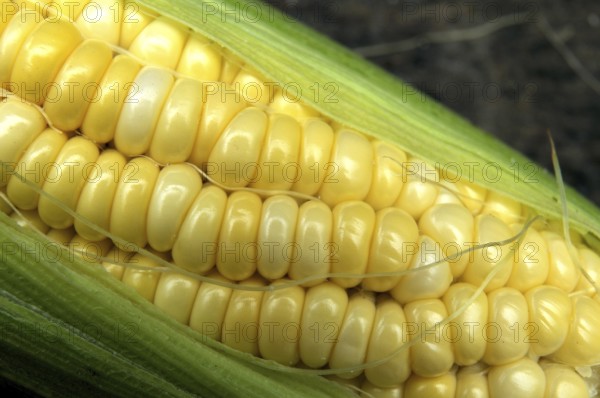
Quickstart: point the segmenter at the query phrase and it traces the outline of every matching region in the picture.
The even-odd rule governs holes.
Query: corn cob
[[[94,144],[79,137],[67,141],[68,136],[46,127],[40,114],[31,106],[11,100],[3,104],[6,138],[15,144],[6,147],[5,163],[23,174],[32,173],[36,184],[48,194],[59,198],[71,208],[101,227],[140,247],[149,242],[155,250],[164,251],[174,249],[175,262],[184,268],[203,273],[210,271],[215,261],[218,268],[226,277],[236,280],[246,279],[257,270],[267,279],[276,279],[288,274],[295,279],[333,272],[353,273],[399,271],[435,261],[441,257],[435,253],[437,245],[464,250],[469,242],[492,242],[509,238],[513,232],[502,221],[482,214],[474,220],[467,208],[458,204],[443,203],[426,210],[419,222],[420,231],[434,237],[417,241],[417,224],[408,214],[399,209],[382,209],[377,214],[360,202],[349,202],[337,205],[331,212],[326,206],[308,202],[298,208],[294,200],[284,196],[271,197],[263,204],[256,194],[241,192],[233,193],[225,206],[226,193],[213,186],[199,195],[202,183],[194,169],[183,165],[168,166],[159,173],[158,167],[145,159],[135,159],[128,163],[117,151],[106,151],[100,156]],[[543,232],[552,245],[550,266],[545,260],[547,244],[532,229],[525,244],[539,250],[542,261],[530,261],[531,253],[519,253],[517,268],[508,260],[486,287],[487,291],[509,284],[525,290],[545,281],[569,291],[574,289],[580,277],[561,240],[548,232]],[[450,282],[450,275],[443,263],[425,272],[431,275],[408,275],[403,279],[365,280],[363,287],[378,291],[392,290],[394,297],[403,303],[418,298],[440,297]],[[479,285],[503,257],[493,253],[475,258],[460,257],[451,261],[452,276]],[[6,173],[8,197],[21,209],[37,208],[38,194],[22,182],[17,175],[10,176]],[[73,223],[73,218],[50,202],[49,197],[41,197],[39,207],[41,218],[53,228],[65,228]],[[27,134],[15,134],[17,124],[6,116],[18,110],[24,117],[36,115],[36,123],[27,127]],[[80,221],[75,223],[76,229],[88,239],[97,240],[104,238]],[[269,249],[266,245],[275,243],[282,248],[282,255],[272,260],[272,255],[259,255],[256,251]],[[433,259],[410,264],[419,247],[424,253],[432,249]],[[283,258],[286,245],[296,249],[289,257],[301,259],[293,264]],[[494,197],[483,206],[483,211],[493,211],[500,201]],[[251,247],[242,260],[247,263],[241,268],[239,256],[240,244]],[[227,261],[227,246],[230,242],[235,249],[234,263]],[[286,220],[280,231],[267,233],[271,224]],[[357,285],[360,279],[335,280],[347,287]],[[163,210],[166,202],[177,203],[169,213]],[[437,283],[414,283],[419,279],[434,278]],[[313,257],[297,255],[309,251],[315,252]],[[448,218],[454,220],[452,229],[446,227]],[[434,286],[438,293],[431,292],[424,285]],[[201,236],[203,244],[197,246],[195,238]],[[63,165],[78,164],[74,171]],[[241,218],[245,213],[254,215],[249,223],[247,216]],[[211,219],[201,218],[201,214],[211,214]],[[321,231],[318,239],[314,239],[314,231]],[[507,215],[507,221],[515,217]]]
[[[512,288],[497,289],[489,298],[483,294],[451,323],[439,327],[447,316],[460,308],[477,290],[475,286],[462,283],[452,285],[442,300],[416,300],[403,307],[390,297],[382,294],[375,303],[373,294],[356,292],[349,295],[341,288],[331,283],[320,284],[305,290],[297,286],[270,292],[237,290],[196,280],[188,276],[151,270],[158,265],[138,254],[131,257],[111,245],[110,241],[91,242],[75,234],[68,244],[88,261],[95,262],[108,258],[103,264],[112,274],[181,323],[188,324],[194,329],[233,348],[289,365],[303,364],[316,369],[328,364],[332,368],[346,368],[388,358],[383,364],[365,369],[366,379],[375,386],[384,388],[403,383],[412,374],[424,377],[437,377],[449,372],[454,363],[463,366],[481,362],[497,366],[512,363],[528,354],[533,357],[546,356],[574,365],[586,365],[597,361],[598,350],[590,334],[599,304],[586,296],[569,299],[566,293],[555,287],[538,285],[523,297]],[[139,266],[150,267],[146,270],[128,269],[110,263],[110,258],[125,259]],[[264,286],[266,282],[260,278],[254,277],[240,283],[247,286]],[[407,349],[401,348],[416,336],[422,339]],[[227,280],[215,272],[211,277],[222,282]],[[488,317],[488,310],[490,314],[503,313],[504,318]],[[343,377],[356,377],[362,372],[353,372]],[[541,315],[527,319],[527,313]],[[573,318],[572,326],[563,322]],[[571,342],[585,342],[583,347]]]
[[[42,203],[47,205],[45,207],[49,207],[51,209],[49,210],[44,210],[44,207],[40,210],[42,213],[42,217],[46,216],[49,223],[56,227],[64,227],[69,224],[71,220],[69,219],[66,220],[62,219],[59,221],[52,220],[51,217],[57,217],[57,214],[61,214],[60,213],[54,206],[49,204],[44,203]],[[77,154],[84,153],[89,153],[90,155],[91,156],[83,160],[86,160],[80,163],[85,164],[92,163],[98,155],[96,150],[88,143],[86,146],[87,146],[87,150],[84,151],[71,149],[70,152],[68,150],[66,155],[62,155],[64,157],[60,159],[68,159],[69,157],[69,153],[79,153]],[[77,189],[75,188],[67,189],[63,189],[63,187],[56,188],[56,187],[52,189],[54,190],[49,192],[50,194],[59,193],[63,193],[65,199],[66,198],[73,197],[77,197],[77,193],[73,194],[72,193],[72,189]],[[397,298],[402,302],[406,302],[408,300],[404,298],[402,298],[402,295],[406,295],[406,287],[401,284],[399,288],[395,290],[399,291],[398,295],[401,297]],[[82,146],[86,142],[79,139],[80,140],[74,140],[69,142],[72,143],[74,149],[77,144],[81,143]],[[125,238],[127,238],[137,231],[137,228],[130,228],[130,232],[132,232],[133,233],[125,234]],[[236,279],[243,279],[251,275],[253,269],[250,270],[252,271],[248,273],[239,278],[233,278]],[[35,131],[37,128],[37,131],[42,130],[44,126],[36,126],[35,128],[31,129],[31,130]],[[153,172],[149,174],[151,175],[156,179],[158,174],[156,170]],[[18,150],[12,150],[9,152],[18,154],[19,152],[19,148],[16,149]],[[134,201],[122,200],[123,203],[129,202],[130,203],[136,203],[136,201]],[[437,288],[440,289],[443,293],[444,289],[444,285],[441,285]],[[405,284],[409,286],[411,281],[404,281],[404,285]],[[35,134],[31,135],[28,135],[24,136],[25,138],[29,137],[31,139]],[[113,217],[118,220],[123,219],[125,218],[123,217]],[[146,194],[146,199],[148,199],[148,197],[149,191],[146,191],[145,196]],[[71,199],[71,204],[74,208],[75,202],[74,204],[73,199]],[[456,272],[456,276],[460,276],[462,272]],[[492,285],[487,287],[491,289],[497,286]],[[150,186],[154,185],[154,181],[150,181]],[[39,120],[42,118],[38,116],[38,124],[40,124]],[[75,185],[71,185],[71,187],[75,186],[75,187],[79,184],[73,184]],[[59,163],[65,163],[65,161],[64,160],[61,162],[56,162]],[[131,225],[131,223],[127,222],[126,225]],[[142,200],[142,202],[147,202],[148,200]],[[13,105],[14,105],[14,102],[8,102]],[[30,198],[28,202],[33,202]],[[110,200],[106,203],[110,205]],[[140,213],[145,214],[145,210]],[[481,267],[476,267],[477,269],[481,269]],[[9,111],[13,110],[9,107]],[[182,180],[186,180],[185,176]],[[504,284],[500,281],[500,285]],[[37,151],[30,151],[33,152],[37,153]],[[142,245],[138,242],[135,242],[140,245]],[[166,247],[167,250],[171,247]],[[79,191],[81,188],[81,186],[79,186]],[[24,110],[27,107],[23,107]],[[144,221],[145,220],[140,221],[143,223]],[[158,230],[157,233],[161,233]],[[574,286],[574,284],[571,288],[571,290]],[[412,297],[413,300],[416,297]],[[162,249],[165,250],[164,246]],[[144,243],[145,243],[143,239],[142,241]],[[189,174],[186,176],[189,177]],[[24,148],[20,148],[21,150]],[[198,184],[195,185],[199,185],[199,182]],[[144,207],[141,208],[144,209]],[[112,157],[112,152],[111,155]],[[148,173],[143,173],[146,174]],[[436,227],[431,227],[434,228]],[[576,279],[575,282],[577,281]]]
[[[423,327],[436,327],[431,312],[439,314],[439,323],[471,296],[477,287],[466,284],[456,284],[448,291],[443,300],[419,300],[402,307],[389,296],[379,296],[376,304],[372,294],[356,292],[348,297],[341,287],[328,283],[308,288],[292,287],[271,292],[235,290],[171,273],[163,274],[150,270],[157,265],[138,254],[130,257],[106,240],[99,242],[91,242],[77,235],[70,228],[66,240],[73,236],[67,244],[88,262],[98,262],[104,258],[124,259],[150,268],[146,270],[127,269],[107,262],[102,263],[106,269],[179,322],[190,325],[194,329],[231,347],[288,365],[295,365],[300,361],[310,367],[319,368],[327,364],[332,368],[346,368],[392,356],[383,364],[365,369],[366,381],[378,388],[387,388],[407,382],[406,388],[421,390],[450,371],[454,361],[460,365],[473,365],[482,362],[497,366],[511,364],[507,369],[513,369],[526,352],[531,356],[551,355],[559,349],[554,357],[563,363],[573,359],[574,346],[569,342],[585,340],[592,341],[594,336],[576,335],[578,326],[560,325],[561,320],[548,318],[521,319],[502,330],[502,321],[486,318],[488,298],[483,294],[447,329],[431,329],[424,335],[425,339],[406,350],[400,349]],[[555,303],[562,301],[562,308],[571,306],[567,295],[556,287],[539,286],[526,294],[530,309],[561,308]],[[517,290],[506,288],[495,291],[489,307],[491,313],[502,304],[502,295],[518,297]],[[514,325],[553,325],[540,333],[535,328],[522,338],[514,329]],[[42,232],[48,229],[34,213],[25,213]],[[241,283],[248,286],[265,286],[265,281],[255,277]],[[599,308],[593,308],[583,323],[592,321]],[[569,308],[566,312],[574,319],[584,318]],[[489,325],[496,325],[494,335],[486,334]],[[362,372],[353,372],[341,376],[356,377]],[[589,347],[592,356],[599,351],[597,347]],[[501,384],[492,388],[500,396]],[[218,281],[227,281],[222,276],[213,274]],[[528,309],[518,308],[515,312],[526,313]],[[581,299],[576,298],[572,300],[574,308]],[[409,376],[420,381],[407,381]],[[468,336],[461,338],[466,329]]]
[[[377,140],[371,142],[361,134],[347,129],[334,130],[317,118],[302,123],[290,116],[279,113],[270,114],[256,107],[247,107],[245,99],[234,96],[228,101],[226,93],[205,93],[209,89],[199,81],[187,78],[174,79],[171,71],[154,67],[143,67],[127,55],[112,57],[109,45],[97,40],[85,40],[71,23],[50,22],[29,12],[16,12],[7,28],[7,41],[4,45],[16,53],[13,66],[4,66],[3,87],[27,100],[42,105],[55,127],[65,131],[79,129],[95,141],[103,143],[114,139],[115,147],[127,156],[140,155],[147,152],[159,162],[166,163],[188,160],[203,167],[212,179],[221,184],[236,187],[249,185],[256,188],[292,190],[309,195],[318,194],[325,203],[333,205],[346,200],[365,199],[377,209],[392,205],[405,206],[415,198],[411,196],[398,197],[402,184],[400,164],[407,158],[402,151]],[[46,41],[64,35],[74,42],[45,55],[47,59],[34,59],[36,49]],[[32,20],[40,21],[25,39],[13,31],[21,27],[21,19],[31,15]],[[46,78],[32,73],[38,62],[54,64],[54,73]],[[163,153],[174,143],[174,155]],[[438,190],[426,190],[422,194],[434,195]],[[416,198],[420,201],[432,201],[430,197]],[[8,40],[16,35],[20,40]]]
[[[568,291],[572,290],[575,286],[573,284],[573,282],[566,282],[568,283],[564,286],[560,286],[565,288],[564,289]],[[577,280],[575,280],[575,284],[580,282]],[[574,267],[572,267],[567,267],[567,269],[570,269]],[[561,278],[559,277],[558,277],[557,280]],[[516,277],[512,279],[517,279]],[[475,279],[478,277],[474,277]],[[573,285],[572,287],[569,286]],[[500,285],[502,284],[501,282]]]
[[[496,398],[510,396],[521,398],[542,397],[547,398],[570,397],[589,398],[588,389],[586,383],[573,369],[566,366],[548,362],[537,363],[527,358],[523,358],[507,365],[486,367],[478,365],[460,368],[440,376],[432,378],[424,378],[413,374],[402,386],[390,388],[377,387],[366,381],[361,386],[365,397],[384,398],[400,397],[407,398],[429,397],[434,398],[448,398],[485,397]]]
[[[553,286],[537,286],[523,297],[515,289],[507,288],[495,290],[489,298],[483,293],[453,322],[440,329],[447,315],[459,309],[478,290],[475,286],[462,283],[452,285],[442,300],[416,300],[403,307],[389,296],[380,296],[376,304],[372,294],[357,292],[348,297],[343,289],[330,283],[314,286],[305,291],[298,286],[270,292],[235,290],[197,281],[187,276],[150,271],[156,265],[139,254],[129,257],[108,241],[91,242],[74,233],[72,228],[58,238],[90,262],[98,262],[103,258],[126,259],[149,270],[124,269],[107,262],[103,264],[112,274],[178,321],[233,348],[289,365],[295,365],[300,361],[310,367],[319,368],[327,364],[332,368],[348,368],[388,357],[386,363],[365,369],[366,380],[380,389],[404,383],[411,374],[431,378],[443,376],[454,365],[472,365],[481,362],[499,366],[513,363],[527,353],[534,357],[548,355],[560,361],[577,365],[595,363],[598,350],[589,334],[599,304],[587,297],[576,297],[570,300],[565,292]],[[49,229],[34,212],[23,213],[42,233]],[[401,349],[414,335],[424,332],[418,328],[426,328],[421,340],[407,349]],[[265,286],[265,281],[255,277],[241,283],[248,286]],[[487,317],[488,312],[502,314],[504,318]],[[539,314],[539,318],[521,318],[528,313]],[[357,377],[361,371],[342,375],[346,377]],[[588,341],[584,347],[571,342]],[[567,319],[572,319],[573,326],[562,323]],[[218,273],[212,277],[226,282]],[[516,327],[523,325],[524,337]],[[492,324],[495,332],[488,333]],[[418,388],[426,388],[421,381]],[[288,333],[293,326],[293,337]]]
[[[99,18],[105,21],[117,19],[117,23],[114,32],[119,32],[118,25],[122,23],[123,27],[119,30],[124,32],[132,27],[134,33],[132,37],[119,43],[126,48],[130,45],[132,38],[139,34],[142,37],[146,37],[143,30],[149,26],[153,26],[148,35],[155,44],[149,46],[148,44],[138,46],[141,50],[156,54],[168,48],[178,48],[179,46],[167,43],[169,37],[180,36],[184,40],[190,33],[184,28],[176,23],[170,22],[161,16],[154,27],[153,21],[155,14],[146,10],[141,10],[138,4],[130,2],[102,3],[91,2],[93,3],[89,3],[85,2],[78,4],[82,7],[88,6],[95,10],[99,7],[106,9],[99,13]],[[46,8],[38,7],[38,9],[42,9],[45,17],[50,18],[54,22],[61,18],[68,20],[77,20],[81,15],[82,8],[78,8],[72,9],[72,5],[67,5],[60,3],[53,3],[51,7]],[[96,24],[96,20],[90,22],[87,29],[82,29],[84,36],[101,38],[102,40],[106,40],[107,34],[101,28],[99,32],[94,33],[94,27],[101,27],[101,23]],[[153,57],[146,54],[138,54],[139,58],[144,62],[159,64],[164,61],[164,57]],[[13,5],[12,7],[6,7],[9,18],[18,13],[18,6]],[[38,21],[42,21],[41,17],[32,18]],[[123,94],[115,97],[122,100]],[[24,41],[24,35],[19,35],[20,39]],[[117,11],[127,8],[127,12]],[[338,167],[342,162],[334,162]],[[395,188],[394,184],[388,184],[390,187]],[[42,4],[45,2],[29,2]],[[372,192],[380,193],[379,189]],[[162,102],[162,99],[157,99],[158,102]],[[460,165],[457,170],[461,172]],[[40,97],[38,92],[35,97]],[[60,8],[68,8],[68,11]],[[225,83],[228,79],[222,79]],[[220,38],[228,41],[230,39]],[[178,59],[178,55],[173,58]],[[12,49],[13,52],[18,50]],[[58,18],[55,14],[59,14]],[[87,18],[83,18],[84,22]],[[177,54],[181,53],[177,50]],[[393,172],[390,174],[398,174]],[[197,56],[201,58],[204,56]]]
[[[426,396],[438,397],[471,396],[469,395],[454,395],[454,393],[470,394],[477,393],[483,396],[504,396],[502,391],[509,391],[517,396],[532,397],[561,397],[565,396],[574,397],[588,397],[587,388],[579,375],[569,368],[562,365],[556,365],[549,363],[540,363],[542,371],[535,363],[528,359],[522,359],[513,363],[502,366],[489,368],[479,365],[470,367],[432,378],[424,378],[413,374],[402,385],[394,387],[375,387],[364,381],[361,389],[366,393],[376,397],[385,396],[421,396],[429,390],[430,394]],[[527,382],[522,381],[525,376]]]
[[[363,337],[368,359],[379,349],[379,357],[391,349],[389,332],[402,326],[406,320],[399,305],[389,298],[380,298],[376,312],[365,310],[369,297],[358,295],[343,299],[344,293],[333,285],[310,288],[306,293],[308,302],[301,318],[303,291],[298,287],[268,293],[235,291],[210,285],[200,285],[197,281],[173,274],[156,275],[143,278],[126,278],[141,293],[180,322],[188,323],[204,334],[219,339],[221,333],[225,342],[239,349],[261,354],[267,358],[291,365],[301,360],[308,365],[316,359],[315,367],[322,365],[322,359],[315,353],[340,355],[341,347],[351,350],[354,355],[347,355],[351,361],[357,358],[355,350],[362,345],[351,334],[325,329],[317,332],[314,327],[303,324],[309,319],[317,325],[315,316],[307,316],[307,311],[317,312],[326,306],[322,299],[332,300],[338,306],[342,303],[355,303],[356,310],[346,312],[345,318],[352,317],[362,306],[363,316],[370,312],[374,327],[369,344]],[[412,351],[403,353],[384,365],[366,370],[362,391],[375,397],[395,396],[403,392],[405,396],[453,397],[479,396],[502,397],[509,392],[524,397],[542,397],[563,396],[588,397],[588,389],[581,377],[568,367],[544,362],[541,367],[530,359],[522,358],[488,368],[481,363],[471,362],[475,365],[424,378],[410,369],[409,356],[421,358]],[[349,329],[347,320],[331,314],[319,320],[325,326],[340,324]],[[322,345],[320,349],[302,350],[305,341],[301,338],[309,329],[312,333],[309,343]],[[98,260],[109,251],[105,241],[103,246],[94,248],[91,258]],[[296,338],[280,334],[277,326],[294,325]],[[71,246],[89,248],[91,243],[76,237],[71,242]],[[405,321],[394,325],[385,324],[398,316]],[[324,291],[333,288],[338,289],[338,294],[314,292],[318,289]],[[323,341],[316,341],[319,332],[328,332]],[[260,285],[265,283],[255,279],[244,283]],[[553,288],[541,287],[537,290],[560,290]],[[242,313],[247,323],[239,323]],[[347,338],[354,342],[349,345],[344,344]],[[236,337],[227,342],[227,335]],[[291,307],[290,299],[297,302]],[[466,287],[457,285],[455,290]],[[233,324],[236,330],[228,330]],[[106,262],[104,267],[112,267]]]
[[[8,196],[17,207],[24,209],[38,208],[42,219],[53,228],[65,228],[73,224],[73,217],[58,208],[46,197],[38,198],[38,194],[20,180],[18,174],[32,173],[34,182],[46,193],[59,198],[72,209],[117,236],[140,247],[149,242],[152,248],[159,251],[173,250],[174,263],[194,272],[207,273],[215,265],[225,277],[241,281],[257,271],[265,278],[276,279],[288,274],[295,279],[341,272],[354,274],[401,271],[439,261],[438,244],[446,249],[452,243],[458,252],[466,250],[470,242],[494,242],[509,238],[513,233],[507,225],[494,217],[481,215],[474,219],[465,206],[443,203],[426,210],[418,224],[424,237],[418,241],[417,223],[408,214],[397,208],[385,208],[376,213],[362,202],[343,202],[332,209],[311,201],[299,206],[288,196],[273,196],[262,203],[258,195],[247,192],[236,192],[229,196],[217,187],[202,190],[201,178],[190,166],[172,165],[161,170],[149,160],[140,158],[125,163],[125,158],[116,151],[106,151],[99,156],[98,148],[80,136],[67,141],[67,135],[47,128],[39,114],[37,124],[26,127],[28,134],[15,135],[16,125],[6,117],[5,138],[16,144],[7,147],[6,164],[14,168],[17,175],[5,175]],[[421,298],[441,297],[453,277],[479,285],[507,254],[503,256],[493,253],[479,257],[463,256],[451,261],[451,275],[447,264],[441,264],[422,273],[409,274],[400,282],[398,278],[365,280],[362,286],[377,291],[392,290],[392,295],[402,303]],[[552,262],[545,261],[546,243],[532,229],[524,246],[535,246],[540,252],[540,261],[523,261],[532,254],[520,253],[518,267],[508,260],[486,287],[487,291],[509,284],[525,289],[547,281],[568,291],[573,290],[579,280],[579,274],[558,237],[547,233],[558,253],[552,252]],[[18,109],[24,116],[38,113],[33,107],[11,100],[1,105],[6,115]],[[80,220],[74,224],[79,233],[92,241],[104,238]],[[335,282],[347,287],[358,285],[361,279],[336,278]],[[166,212],[164,203],[172,203],[172,211]],[[274,246],[280,254],[274,258],[270,250]],[[446,227],[448,218],[455,221],[450,229]],[[429,251],[432,257],[426,261],[424,253]],[[275,224],[281,225],[279,230],[271,231]],[[68,166],[72,164],[79,165],[71,171]],[[234,251],[230,261],[226,253]],[[520,274],[529,272],[526,279]],[[425,283],[432,278],[436,283]]]

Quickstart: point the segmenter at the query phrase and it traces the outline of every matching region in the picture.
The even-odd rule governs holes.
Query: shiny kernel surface
[[[527,325],[529,321],[528,309],[526,301],[522,294],[516,290],[511,288],[500,288],[488,294],[488,322],[485,329],[487,342],[486,350],[483,359],[486,363],[493,365],[504,365],[520,358],[524,356],[529,348],[529,340],[528,335],[524,332],[528,329]]]
[[[417,343],[410,347],[411,363],[411,367],[414,373],[424,377],[434,377],[441,376],[449,370],[454,362],[454,357],[451,344],[448,340],[441,337],[442,328],[436,325],[448,316],[447,311],[441,300],[431,299],[414,301],[408,304],[404,308],[406,318],[409,324],[413,325],[413,329],[409,336],[415,339],[415,332],[420,333],[416,336]]]
[[[333,209],[333,231],[332,238],[333,246],[337,252],[332,256],[331,273],[341,273],[360,274],[364,273],[367,266],[368,258],[368,253],[375,222],[375,214],[372,208],[363,202],[355,201],[351,201],[340,204]],[[337,283],[344,287],[351,287],[359,284],[360,280],[356,278],[348,278],[338,277],[332,279]]]
[[[417,242],[417,252],[413,257],[408,269],[414,271],[402,277],[399,282],[390,292],[391,294],[399,303],[404,304],[423,299],[439,298],[446,292],[452,281],[452,275],[450,267],[447,261],[443,261],[443,257],[439,248],[435,241],[426,235],[421,235]],[[416,271],[420,268],[424,269],[420,271]]]
[[[501,366],[492,367],[488,373],[489,393],[490,398],[497,398],[510,396],[518,398],[543,398],[546,386],[546,378],[544,372],[535,362],[528,358],[521,359]]]
[[[160,171],[149,204],[147,223],[147,235],[150,246],[159,251],[167,251],[172,249],[182,223],[190,206],[201,190],[202,184],[201,178],[195,169],[185,164],[168,165]]]
[[[491,279],[484,290],[488,292],[504,286],[510,277],[513,267],[514,260],[509,245],[500,245],[500,243],[512,237],[512,232],[508,226],[502,221],[492,215],[481,215],[476,218],[473,238],[475,245],[481,245],[492,244],[489,246],[475,251],[469,256],[469,260],[464,273],[461,278],[462,281],[476,285],[479,285],[492,273]]]

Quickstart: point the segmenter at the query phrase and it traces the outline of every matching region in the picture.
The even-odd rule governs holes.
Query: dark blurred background
[[[556,143],[565,181],[600,206],[600,81],[600,4],[596,0],[558,1],[465,0],[447,1],[392,0],[382,1],[352,0],[269,0],[271,4],[335,40],[357,51],[383,68],[420,89],[548,169],[552,171],[550,146],[546,134],[549,129]]]

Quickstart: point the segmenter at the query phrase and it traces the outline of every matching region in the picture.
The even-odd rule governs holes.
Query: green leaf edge
[[[501,170],[502,175],[499,181],[487,181],[479,171],[474,174],[474,182],[518,200],[550,219],[562,219],[557,185],[553,176],[539,166],[534,178],[537,182],[528,182],[529,178],[523,171],[516,173],[511,166],[516,162],[522,167],[535,163],[417,90],[345,48],[260,1],[250,0],[139,0],[140,4],[189,26],[239,56],[274,82],[299,84],[306,101],[313,104],[317,110],[336,121],[372,136],[393,142],[406,151],[432,164],[448,165],[454,163],[474,162]],[[600,210],[573,189],[567,187],[567,195],[571,226],[582,234],[590,233],[600,238]],[[311,87],[316,84],[323,88],[328,82],[337,85],[336,103],[318,100],[305,94],[315,92]],[[463,175],[468,176],[468,169],[463,171]]]
[[[49,241],[31,228],[21,226],[0,211],[0,353],[0,376],[45,396],[106,396],[135,397],[139,396],[168,397],[355,397],[353,392],[320,376],[279,371],[259,365],[267,361],[234,350],[214,341],[171,319],[128,287],[112,277],[98,264],[86,263],[65,248]]]

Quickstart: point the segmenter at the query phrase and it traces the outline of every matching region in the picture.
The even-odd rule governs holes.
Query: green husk
[[[170,319],[134,291],[110,276],[99,264],[93,265],[83,262],[65,248],[50,242],[32,229],[20,227],[4,213],[0,214],[0,375],[32,391],[48,396],[115,396],[126,397],[141,396],[192,397],[307,397],[354,396],[350,391],[318,376],[279,372],[260,366],[260,359],[227,348]]]
[[[431,163],[443,166],[460,165],[464,177],[488,188],[505,194],[535,209],[541,214],[551,219],[562,219],[557,185],[554,177],[517,152],[423,94],[348,50],[268,6],[254,0],[225,0],[217,1],[179,0],[141,0],[141,4],[184,23],[235,53],[274,82],[300,88],[304,100],[314,105],[319,111],[337,121],[370,135],[391,141],[410,153]],[[600,237],[600,210],[572,189],[567,189],[571,226],[581,233]],[[502,175],[496,181],[496,170]]]

